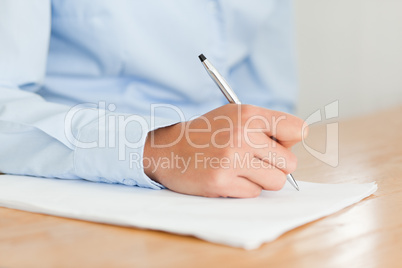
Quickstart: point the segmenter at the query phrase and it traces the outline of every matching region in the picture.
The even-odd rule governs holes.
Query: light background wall
[[[335,100],[339,100],[339,112],[341,117],[347,117],[365,114],[396,105],[402,105],[402,0],[294,0],[294,4],[299,72],[299,77],[301,89],[297,113],[300,117],[305,118],[318,109]]]

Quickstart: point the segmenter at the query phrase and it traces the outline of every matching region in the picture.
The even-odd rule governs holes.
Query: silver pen
[[[221,91],[230,103],[241,104],[241,102],[237,96],[223,77],[217,70],[207,59],[203,54],[199,54],[199,58],[210,76],[217,85]],[[288,174],[287,177],[288,182],[296,189],[299,191],[299,187],[296,181],[292,175],[293,174]],[[270,137],[274,140],[276,141],[278,140],[274,137]]]

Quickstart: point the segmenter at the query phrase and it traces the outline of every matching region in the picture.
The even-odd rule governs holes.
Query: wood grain
[[[297,228],[283,235],[275,241],[264,245],[258,250],[247,251],[209,243],[190,237],[179,236],[161,232],[112,226],[24,212],[0,207],[0,267],[171,267],[212,267],[216,266],[237,267],[401,267],[402,249],[402,106],[376,114],[339,123],[340,159],[338,167],[331,167],[312,157],[302,146],[298,146],[295,151],[299,158],[299,168],[293,175],[299,180],[333,183],[354,182],[358,183],[376,181],[380,187],[376,193],[360,202],[337,213]],[[307,143],[314,148],[324,148],[325,126],[319,125],[311,128]]]

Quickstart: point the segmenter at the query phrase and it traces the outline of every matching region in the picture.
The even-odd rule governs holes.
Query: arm
[[[154,128],[163,126],[173,123],[156,117],[154,127],[150,126],[150,117],[144,117],[141,125],[130,119],[129,115],[106,113],[96,108],[88,109],[72,110],[67,106],[47,102],[33,92],[39,88],[44,77],[50,30],[50,1],[21,1],[11,0],[2,2],[0,13],[0,142],[1,146],[0,155],[0,172],[16,174],[62,178],[67,179],[82,179],[139,186],[160,189],[161,185],[151,180],[144,174],[142,166],[137,163],[142,157],[144,143],[147,133]],[[112,146],[106,145],[102,146],[101,135],[119,137],[124,134],[121,141]],[[121,128],[117,127],[112,129],[104,127],[105,118],[117,121],[121,118]],[[75,116],[66,121],[73,112]],[[80,144],[76,141],[85,142]]]

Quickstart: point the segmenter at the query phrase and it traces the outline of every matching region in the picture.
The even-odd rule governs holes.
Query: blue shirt
[[[296,97],[296,83],[293,44],[292,13],[290,0],[170,0],[135,1],[123,0],[110,1],[72,0],[36,0],[26,1],[4,0],[0,12],[0,171],[4,173],[99,181],[159,189],[163,187],[146,176],[140,164],[147,131],[192,118],[227,103],[226,99],[208,76],[196,56],[203,52],[228,81],[242,102],[291,113]],[[133,119],[130,115],[142,115]]]

